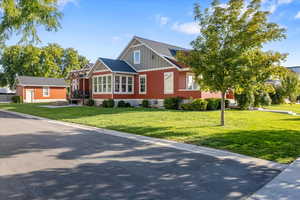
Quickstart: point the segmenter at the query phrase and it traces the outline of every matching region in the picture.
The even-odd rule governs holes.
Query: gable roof
[[[17,85],[30,86],[45,86],[62,87],[67,87],[67,85],[64,79],[60,78],[48,78],[42,77],[24,76],[18,76],[17,79],[18,82]]]
[[[110,71],[115,72],[132,73],[137,73],[135,69],[132,67],[126,62],[122,60],[117,60],[105,58],[99,58],[100,62],[102,62],[106,67],[110,69]]]
[[[133,38],[135,39],[146,45],[162,56],[171,58],[176,59],[175,57],[178,50],[179,51],[188,51],[188,49],[181,47],[165,43],[151,40],[143,38],[136,36]]]

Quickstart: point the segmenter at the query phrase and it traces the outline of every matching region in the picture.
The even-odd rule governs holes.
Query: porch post
[[[82,97],[83,101],[83,104],[85,104],[85,80],[83,77],[82,81],[83,79],[83,85],[82,83],[83,87],[83,93]]]

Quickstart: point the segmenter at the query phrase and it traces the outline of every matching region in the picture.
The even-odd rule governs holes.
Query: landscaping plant
[[[171,109],[178,110],[180,108],[180,104],[182,100],[180,97],[172,97],[164,99],[164,107],[167,109]]]

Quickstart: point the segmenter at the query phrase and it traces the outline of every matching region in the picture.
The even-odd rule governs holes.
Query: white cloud
[[[300,11],[296,14],[295,19],[300,19]]]
[[[178,32],[185,33],[183,34],[193,35],[198,34],[200,33],[200,29],[199,25],[195,22],[188,22],[186,23],[177,23],[173,24],[172,29]]]
[[[278,0],[278,4],[280,5],[281,4],[289,4],[293,2],[295,0]]]
[[[64,7],[66,5],[70,3],[77,5],[78,5],[78,1],[80,0],[58,0],[58,4],[60,7]]]
[[[119,36],[113,36],[112,39],[113,42],[117,42],[121,40],[122,38]]]
[[[162,26],[166,25],[170,22],[170,18],[166,17],[167,16],[156,15],[155,17],[157,22]]]

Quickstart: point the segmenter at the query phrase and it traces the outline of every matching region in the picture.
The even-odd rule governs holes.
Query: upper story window
[[[50,88],[48,87],[43,87],[43,97],[49,97],[50,95]]]
[[[135,50],[133,54],[134,65],[135,64],[140,64],[141,62],[141,54],[140,50]]]
[[[139,78],[139,93],[142,94],[146,94],[147,90],[147,76],[145,75],[140,75]]]
[[[114,88],[115,93],[132,94],[134,90],[134,81],[133,76],[120,75],[116,75],[115,77],[115,81]]]
[[[195,79],[195,76],[192,74],[187,74],[186,79],[186,87],[187,85],[186,89],[189,90],[199,90],[200,88]]]
[[[93,79],[93,92],[96,93],[111,93],[112,91],[112,76],[110,75],[101,75],[99,76],[94,76]]]

